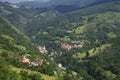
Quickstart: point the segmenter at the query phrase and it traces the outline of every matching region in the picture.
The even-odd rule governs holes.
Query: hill
[[[32,1],[27,1],[18,3],[18,4],[27,6],[32,7],[38,7],[36,8],[46,7],[57,6],[62,5],[66,6],[75,5],[80,7],[78,8],[84,7],[90,5],[88,6],[92,5],[99,4],[112,1],[114,0],[103,0],[105,1],[97,0],[83,0],[85,1],[81,0],[68,0],[70,1],[66,0],[59,0],[61,1],[55,0],[51,0],[46,2]],[[116,1],[117,0],[115,0],[115,1]]]
[[[7,17],[6,14],[1,14],[0,15],[3,17],[0,17],[0,62],[1,60],[0,69],[0,79],[6,79],[4,80],[10,79],[15,80],[17,79],[22,80],[26,79],[24,80],[42,80],[40,79],[48,80],[48,77],[50,80],[54,80],[58,78],[63,78],[64,80],[64,76],[62,75],[70,76],[66,74],[66,70],[64,70],[58,67],[58,66],[55,62],[51,60],[39,51],[37,47],[39,45],[35,45],[29,37],[25,35],[23,31],[21,31],[20,27],[18,27],[14,26],[13,21],[8,19],[8,15]],[[1,8],[2,7],[7,7],[10,8],[8,6],[2,4]],[[2,10],[9,11],[9,9],[4,9],[2,8]],[[12,8],[11,7],[10,9],[11,9],[18,11]],[[17,16],[21,15],[22,14],[17,14]],[[11,11],[11,13],[14,13],[14,11]],[[18,17],[17,20],[19,19]],[[1,15],[5,15],[3,16]],[[31,70],[31,74],[30,72]],[[6,73],[7,71],[7,75]]]
[[[0,16],[1,16],[0,21],[0,54],[1,64],[0,75],[4,76],[0,78],[4,79],[5,75],[3,75],[5,71],[9,71],[6,78],[11,78],[10,74],[15,74],[15,79],[23,80],[27,78],[29,80],[39,80],[43,79],[47,80],[48,78],[52,80],[80,80],[119,80],[120,78],[119,73],[120,75],[120,64],[119,60],[120,54],[120,48],[119,43],[120,35],[119,37],[120,31],[120,25],[119,27],[120,21],[120,1],[112,1],[106,3],[102,2],[98,5],[92,5],[88,7],[82,9],[67,13],[60,13],[52,8],[42,12],[40,12],[35,9],[21,6],[18,8],[11,7],[10,8],[11,4],[1,3],[0,10],[1,11]],[[25,58],[25,62],[23,59],[20,58]],[[34,64],[35,62],[40,64]],[[7,65],[8,67],[3,68]],[[47,79],[45,79],[46,75]],[[18,72],[14,71],[17,70]],[[26,23],[23,22],[26,21]]]
[[[119,43],[119,31],[120,33],[119,24],[120,15],[119,6],[119,1],[112,1],[114,2],[110,2],[92,6],[87,8],[83,9],[73,12],[65,14],[60,14],[56,16],[52,14],[56,14],[55,13],[50,11],[42,14],[38,15],[38,17],[34,19],[34,23],[39,26],[34,27],[34,31],[30,36],[34,39],[37,44],[45,45],[47,48],[49,52],[48,56],[52,57],[57,63],[61,63],[63,66],[69,70],[71,70],[75,71],[86,80],[101,80],[105,79],[106,80],[110,80],[119,79],[119,65],[120,63],[115,60],[119,60],[118,56],[120,56],[119,53],[119,47],[120,46],[115,43]],[[27,31],[31,32],[33,28],[29,26],[29,29],[32,29]],[[39,22],[43,21],[42,24]],[[112,67],[113,68],[115,69],[113,71]],[[38,20],[36,19],[39,18]],[[45,25],[44,23],[45,20]],[[77,47],[80,46],[82,47]]]
[[[39,77],[37,78],[41,79],[41,78],[40,74],[34,74],[28,75],[27,72],[26,73],[22,72],[24,70],[21,70],[21,72],[17,74],[16,71],[11,71],[13,70],[9,69],[12,65],[13,66],[20,68],[25,68],[29,67],[26,63],[26,62],[19,61],[21,62],[18,61],[20,60],[16,58],[22,55],[24,55],[24,56],[29,54],[30,55],[29,58],[34,60],[35,58],[43,60],[41,59],[43,59],[45,58],[41,56],[43,55],[39,55],[41,54],[31,45],[30,39],[26,36],[25,36],[23,32],[22,32],[14,26],[7,21],[6,19],[2,18],[0,18],[0,56],[1,62],[0,67],[1,65],[0,75],[1,75],[0,79],[1,79],[5,78],[3,79],[12,78],[13,80],[18,79],[29,78],[28,80],[31,78],[31,79],[38,75]],[[25,78],[24,74],[27,75],[29,76],[28,77],[26,76]],[[17,77],[15,77],[11,76],[11,74],[15,76]],[[7,75],[5,72],[7,71],[8,72]],[[2,75],[5,73],[6,75]],[[33,69],[32,69],[32,70],[36,71]],[[48,65],[43,65],[46,66]],[[30,67],[29,69],[31,69]]]
[[[42,8],[45,9],[43,8],[51,9],[51,8],[59,12],[64,13],[65,13],[78,10],[84,8],[90,7],[91,6],[100,4],[113,1],[113,0],[103,0],[105,1],[97,0],[83,0],[85,1],[81,0],[68,0],[70,1],[66,0],[59,0],[61,1],[55,0],[51,0],[47,2],[43,2],[29,1],[19,3],[19,5],[24,5],[25,6],[38,8]],[[116,1],[117,1],[119,0],[114,0]]]

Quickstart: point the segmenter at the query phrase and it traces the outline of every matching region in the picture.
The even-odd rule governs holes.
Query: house
[[[25,57],[22,55],[21,55],[17,57],[18,60],[22,62],[23,61]]]
[[[43,64],[43,60],[42,59],[40,60],[41,59],[36,59],[34,63],[37,65],[35,66],[41,66]]]
[[[62,64],[60,63],[59,62],[58,67],[62,68]]]
[[[26,63],[30,63],[30,59],[26,58],[24,55],[20,55],[20,57],[19,55],[17,59],[21,62]]]
[[[43,63],[43,59],[37,59],[34,61],[33,62],[29,60],[31,59],[27,58],[26,57],[25,55],[21,55],[16,58],[20,61],[19,62],[25,63],[30,66],[41,66]],[[27,56],[28,56],[28,55],[27,54]]]
[[[43,60],[42,59],[40,60],[41,59],[36,59],[35,61],[30,63],[29,66],[41,66],[43,64]]]
[[[68,51],[72,49],[73,46],[68,44],[62,43],[61,44],[61,48],[68,50]]]
[[[19,8],[20,6],[14,4],[10,4],[11,7],[15,8]]]
[[[48,53],[48,51],[47,51],[45,46],[38,46],[39,51],[44,54],[44,53]]]

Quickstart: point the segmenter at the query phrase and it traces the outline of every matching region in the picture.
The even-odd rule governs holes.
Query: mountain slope
[[[43,77],[46,80],[47,80],[47,77],[51,79],[52,80],[54,80],[58,77],[54,77],[54,75],[62,76],[63,72],[66,73],[63,70],[58,67],[56,63],[52,61],[48,58],[46,58],[37,50],[35,46],[27,36],[16,27],[11,24],[7,19],[0,17],[0,62],[1,60],[0,69],[0,75],[1,75],[0,79],[5,79],[7,80],[7,78],[12,78],[12,80],[16,80],[17,79],[22,80],[27,78],[27,80],[36,79],[41,80]],[[36,62],[36,60],[38,60],[40,61],[38,65]],[[36,73],[29,73],[30,70],[33,70],[31,71]],[[8,72],[5,76],[4,73],[6,71]],[[24,59],[21,59],[23,55]],[[17,77],[13,77],[13,75],[15,76]],[[19,72],[16,72],[18,71],[19,69]],[[17,69],[17,71],[16,70],[14,69]]]
[[[90,15],[90,14],[105,13],[109,11],[109,12],[112,12],[113,11],[113,12],[119,12],[120,11],[119,5],[120,5],[120,1],[113,1],[113,2],[104,3],[99,5],[92,6],[84,9],[82,9],[77,11],[73,11],[74,12],[68,13],[67,15],[68,17],[72,17],[73,16],[73,17],[77,17],[77,16],[85,16],[85,15]],[[69,15],[71,14],[72,16]],[[114,7],[113,7],[114,6]],[[74,15],[74,16],[73,15]]]
[[[75,5],[80,7],[78,8],[84,7],[89,5],[100,4],[101,3],[113,1],[114,0],[103,0],[105,1],[97,0],[83,0],[85,1],[81,0],[59,0],[61,1],[55,0],[51,0],[47,2],[41,2],[33,1],[29,1],[18,3],[21,5],[23,5],[33,7],[39,7],[37,8],[42,7],[48,7],[62,5],[66,6]]]
[[[6,77],[5,79],[10,78],[14,75],[14,73],[16,77],[12,78],[12,80],[18,79],[21,80],[25,79],[26,80],[42,80],[40,79],[49,80],[47,79],[54,80],[62,80],[70,78],[69,80],[75,78],[76,76],[71,73],[66,71],[66,70],[59,67],[57,63],[56,63],[47,56],[38,50],[38,48],[44,49],[44,46],[34,43],[30,37],[26,36],[23,30],[31,21],[28,21],[29,23],[24,24],[24,20],[30,20],[34,19],[36,14],[38,14],[38,12],[34,9],[30,8],[22,7],[17,8],[11,7],[11,4],[5,3],[0,3],[0,11],[1,9],[0,18],[0,56],[1,64],[3,61],[3,64],[0,65],[1,66],[0,69],[1,69],[0,74],[3,77],[0,77],[0,79],[4,79],[3,78]],[[8,76],[4,75],[4,71],[8,71]],[[69,74],[72,75],[74,76],[69,76]],[[6,67],[4,69],[4,66],[8,66]],[[13,75],[10,75],[10,73],[13,74]],[[31,12],[31,14],[27,14]]]
[[[59,5],[78,5],[78,4],[82,7],[96,1],[97,0],[90,0],[92,1],[84,0],[85,1],[79,0],[68,0],[70,1],[66,0],[60,0],[62,1],[55,0],[51,0],[47,2],[40,2],[32,1],[28,1],[20,3],[18,4],[22,5],[34,7],[49,7]]]
[[[94,6],[87,8],[79,10],[73,12],[67,13],[63,15],[64,14],[59,14],[55,12],[57,11],[51,11],[40,13],[40,15],[38,15],[35,19],[34,17],[33,21],[36,25],[37,26],[33,26],[36,28],[32,28],[32,23],[27,23],[30,24],[28,29],[27,27],[26,29],[32,33],[31,29],[32,30],[32,29],[36,29],[38,30],[33,30],[33,32],[37,33],[35,31],[39,30],[39,27],[41,30],[41,27],[54,26],[52,27],[57,26],[61,26],[65,27],[64,25],[68,23],[71,27],[72,25],[72,24],[70,25],[69,22],[72,23],[70,22],[74,23],[72,22],[78,21],[76,22],[82,21],[82,16],[93,14],[101,13],[105,13],[109,11],[118,12],[120,11],[119,8],[119,4],[120,2],[113,1],[113,2],[104,3],[99,5]],[[115,7],[112,7],[113,6]]]
[[[42,45],[45,45],[49,51],[47,55],[53,58],[57,63],[61,63],[63,66],[69,70],[75,71],[86,80],[104,80],[102,79],[109,80],[113,80],[117,79],[119,80],[119,60],[119,45],[116,44],[119,43],[118,39],[119,41],[120,28],[119,24],[120,18],[119,1],[113,1],[111,2],[105,3],[98,5],[93,6],[89,8],[87,8],[73,12],[65,14],[60,15],[53,19],[53,17],[49,18],[48,24],[43,24],[40,26],[44,26],[44,30],[42,27],[36,26],[36,32],[31,35],[35,42]],[[44,15],[44,16],[40,14],[38,17],[40,19],[37,21],[41,21],[42,17],[46,20],[48,16],[47,11]],[[82,45],[82,48],[77,47],[75,46]],[[39,23],[40,22],[36,22],[36,24]],[[32,29],[32,26],[31,28],[28,29]]]
[[[0,20],[0,55],[1,63],[4,63],[1,69],[1,74],[4,74],[4,70],[11,72],[12,74],[16,74],[17,73],[16,78],[20,80],[20,79],[23,80],[23,78],[26,80],[34,80],[34,78],[38,78],[38,80],[42,80],[40,79],[43,78],[44,74],[46,74],[45,76],[51,75],[53,79],[53,77],[58,80],[79,80],[77,79],[84,80],[119,80],[120,78],[119,73],[120,75],[120,64],[119,60],[120,54],[120,45],[119,47],[120,39],[120,35],[119,37],[120,31],[120,1],[113,1],[111,2],[105,3],[97,5],[96,5],[72,12],[64,14],[58,12],[52,9],[40,13],[36,11],[34,11],[34,9],[22,7],[22,8],[15,9],[6,4],[6,7],[3,5],[1,6],[5,7],[5,8],[1,8],[2,12]],[[23,63],[17,60],[18,59],[22,57],[20,56],[26,56],[25,58],[30,60],[31,63]],[[35,67],[32,63],[33,63],[39,59],[42,63],[43,62],[41,66]],[[21,23],[18,23],[23,19],[19,19],[22,18],[30,20],[24,25],[17,25]],[[11,67],[13,68],[9,71],[9,69],[6,69],[7,67],[4,68],[5,65],[9,66],[9,68]],[[10,19],[8,15],[12,12],[12,13],[16,13],[11,16],[11,18]],[[29,37],[28,37],[20,30],[24,30]],[[15,25],[14,21],[14,19],[18,20],[18,21]],[[12,17],[13,16],[17,17],[19,14],[19,18],[13,18]],[[39,47],[39,53],[35,46]],[[26,15],[30,12],[28,11],[33,12],[29,15]],[[11,70],[13,71],[18,70],[18,72],[12,72],[11,71]],[[32,75],[29,73],[39,73],[36,75],[37,74],[32,74]],[[22,10],[28,10],[26,11],[21,12],[23,11]],[[11,76],[8,76],[8,78],[11,78]],[[6,74],[10,75],[10,73]],[[59,66],[60,68],[57,67]],[[39,76],[41,77],[36,77]]]
[[[34,18],[34,16],[37,12],[35,9],[31,8],[30,9],[26,7],[19,6],[8,3],[0,3],[1,7],[0,8],[0,12],[1,10],[0,16],[2,16],[6,18],[8,20],[13,24],[18,27],[18,28],[22,30],[25,26],[26,28],[27,21],[28,23],[33,16]],[[13,6],[17,6],[17,8],[15,7]]]
[[[81,0],[68,0],[70,1],[66,0],[59,0],[61,1],[56,0],[52,0],[47,2],[43,2],[29,1],[19,3],[19,5],[24,5],[29,7],[42,8],[48,8],[48,9],[52,8],[57,11],[60,12],[64,13],[73,11],[78,10],[82,8],[90,7],[91,6],[104,3],[114,1],[112,0],[103,0],[105,1],[97,0],[83,0],[85,1]],[[119,0],[114,0],[117,1]]]

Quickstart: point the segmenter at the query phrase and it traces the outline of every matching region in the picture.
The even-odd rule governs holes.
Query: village
[[[83,47],[83,44],[79,44],[79,45],[76,44],[72,45],[65,43],[61,43],[60,47],[61,45],[61,49],[62,48],[69,51],[74,48],[78,48],[79,49]]]
[[[36,66],[34,67],[41,66],[43,63],[43,59],[34,59],[36,60],[32,62],[31,60],[24,55],[19,55],[17,58],[18,61],[24,63],[25,63],[29,66]]]
[[[44,44],[44,46],[38,45],[37,47],[40,53],[44,54],[48,54],[48,56],[51,60],[55,60],[53,59],[57,57],[58,56],[60,56],[64,53],[55,51],[54,50],[50,52],[50,53],[49,55],[47,50],[45,46]],[[61,43],[60,46],[60,48],[64,49],[68,51],[69,51],[75,48],[79,49],[83,47],[83,44],[73,44],[73,45],[65,43]]]
[[[73,44],[73,45],[65,43],[61,43],[60,46],[61,48],[69,51],[72,49],[77,48],[79,49],[83,47],[83,44]],[[48,52],[45,46],[39,46],[41,45],[37,46],[37,48],[40,50],[38,51],[44,54],[47,54]]]

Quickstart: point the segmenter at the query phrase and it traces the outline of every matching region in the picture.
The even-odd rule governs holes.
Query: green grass
[[[27,39],[29,42],[30,38],[25,35],[25,34],[12,24],[11,23],[11,22],[4,18],[4,22],[5,21],[10,25],[12,29],[18,33],[19,35],[23,36],[23,38]]]
[[[88,50],[89,54],[89,57],[92,57],[96,55],[100,55],[98,54],[101,53],[108,48],[111,47],[111,44],[105,44],[99,47],[96,47],[96,49],[93,48],[93,49]],[[77,53],[73,55],[73,57],[77,58],[81,58],[79,59],[86,57],[86,53],[84,52],[82,53]]]
[[[107,78],[108,77],[112,79],[116,77],[117,76],[110,71],[106,71]]]
[[[84,26],[80,26],[82,27],[79,27],[73,30],[76,34],[82,34],[86,32],[87,28]]]
[[[22,45],[13,45],[14,47],[19,49],[20,50],[25,51],[26,49],[27,48]]]
[[[11,37],[7,35],[2,34],[4,35],[0,35],[1,37],[14,41],[14,38]]]
[[[57,77],[55,76],[49,76],[45,74],[40,73],[36,71],[28,70],[29,69],[18,68],[11,66],[10,68],[12,69],[10,70],[17,71],[17,73],[20,73],[20,71],[25,71],[29,73],[27,74],[36,74],[36,73],[41,75],[44,80],[56,80]]]
[[[87,55],[84,53],[77,53],[73,55],[73,57],[77,58],[81,58],[80,59],[85,57]]]

